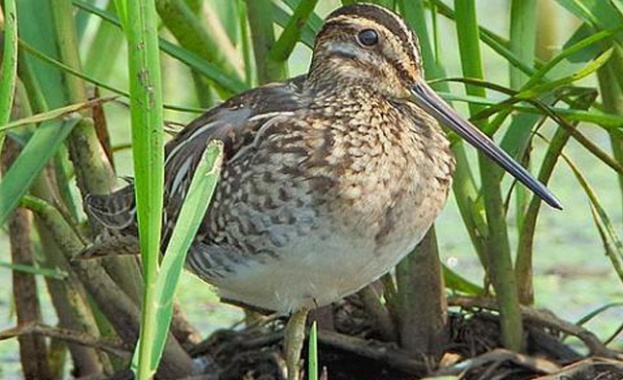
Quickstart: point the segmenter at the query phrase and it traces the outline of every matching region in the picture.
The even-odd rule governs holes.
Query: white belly
[[[407,254],[416,246],[429,226],[427,226],[417,233],[378,248],[373,236],[353,238],[332,231],[317,232],[289,246],[287,250],[281,253],[279,259],[270,258],[261,262],[253,260],[232,268],[234,273],[214,282],[223,298],[283,313],[290,313],[303,307],[312,308],[324,306],[351,294],[359,290],[389,271]]]

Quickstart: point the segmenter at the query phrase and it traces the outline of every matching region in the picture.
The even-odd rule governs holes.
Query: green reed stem
[[[255,58],[258,82],[261,84],[283,79],[287,76],[287,65],[286,61],[272,61],[270,58],[270,52],[275,42],[275,37],[273,27],[273,23],[272,4],[271,0],[245,0],[247,8],[247,16],[249,23],[252,39]]]
[[[157,326],[154,322],[156,310],[155,289],[159,265],[161,226],[162,221],[164,169],[163,128],[163,105],[161,89],[160,64],[158,42],[158,20],[154,3],[150,1],[141,2],[117,0],[117,9],[122,9],[127,16],[125,33],[128,41],[128,60],[130,75],[130,97],[136,197],[141,252],[145,285],[141,323],[140,340],[134,355],[138,357],[137,375],[139,379],[149,379],[155,374],[155,367],[151,365],[154,352],[154,341],[157,330],[169,326]]]
[[[536,34],[537,27],[536,0],[512,0],[510,14],[510,50],[523,62],[533,62],[535,58]],[[501,144],[508,153],[516,157],[529,145],[532,134],[532,128],[539,119],[538,115],[520,114],[514,114],[512,118],[511,124]],[[520,303],[530,305],[533,303],[532,253],[525,256],[531,260],[524,260],[526,267],[522,268],[522,274],[517,267],[514,272],[522,279],[517,281]],[[515,190],[516,210],[516,222],[518,231],[521,231],[525,211],[529,198],[528,191],[522,186],[517,186]],[[509,63],[510,77],[510,88],[519,90],[527,79],[527,75]]]
[[[18,37],[17,26],[17,18],[15,0],[5,0],[3,11],[3,23],[1,27],[4,41],[2,54],[2,59],[0,77],[0,127],[9,121],[13,102],[16,82],[17,70],[18,53],[17,46]],[[0,132],[0,153],[2,150],[5,134],[6,133]]]
[[[612,59],[598,70],[598,76],[599,88],[603,101],[603,105],[606,112],[618,115],[623,115],[623,83],[619,81],[623,68],[623,51],[620,47],[616,47],[614,54],[616,59]],[[609,130],[609,134],[614,158],[618,162],[623,163],[623,129],[619,128],[614,128]],[[623,175],[619,174],[618,177],[621,195],[623,200]]]
[[[69,136],[69,148],[71,158],[76,170],[76,176],[79,187],[83,193],[104,193],[110,190],[116,179],[108,163],[104,162],[101,157],[101,148],[94,129],[92,125],[83,124],[76,127]],[[59,50],[60,60],[72,69],[81,72],[81,63],[78,51],[79,46],[76,33],[71,0],[50,0],[53,13]],[[88,100],[84,81],[78,77],[64,73],[65,92],[70,103],[78,103]]]
[[[462,219],[475,249],[483,266],[487,266],[484,251],[484,243],[481,237],[486,235],[486,231],[480,228],[485,225],[483,213],[477,211],[475,201],[478,197],[478,193],[472,172],[467,161],[464,144],[453,144],[452,149],[457,161],[453,182],[453,190]],[[446,72],[438,57],[436,57],[433,51],[432,39],[429,35],[426,22],[424,2],[420,0],[401,0],[400,8],[409,26],[416,32],[419,37],[427,81],[446,77]],[[450,93],[448,82],[440,82],[432,85],[436,90]]]
[[[215,64],[238,81],[242,81],[243,72],[240,58],[233,48],[225,48],[231,45],[225,33],[209,33],[184,0],[155,0],[158,12],[168,30],[175,36],[180,45],[204,59]],[[195,76],[195,84],[201,98],[207,101],[206,95],[209,91],[208,87],[202,82],[200,77]],[[215,83],[224,96],[232,94],[219,86]],[[211,22],[218,22],[217,17],[212,17]],[[223,28],[216,28],[220,31]]]
[[[479,153],[479,161],[488,228],[487,245],[487,252],[489,264],[488,273],[494,286],[500,310],[500,321],[503,343],[509,349],[517,351],[521,350],[522,344],[522,325],[515,276],[512,264],[505,213],[500,184],[501,177],[499,167],[484,155]],[[479,32],[474,0],[455,0],[455,13],[462,67],[464,76],[483,80],[484,76],[479,43]],[[484,88],[467,85],[466,90],[469,95],[486,96]],[[470,104],[470,113],[474,115],[482,110],[481,106]]]
[[[271,48],[268,57],[271,61],[277,64],[281,64],[287,61],[300,37],[303,29],[311,15],[312,15],[318,0],[302,0],[294,11],[278,40],[274,44]]]

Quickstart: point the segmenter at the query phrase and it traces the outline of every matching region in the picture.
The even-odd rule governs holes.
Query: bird
[[[445,125],[500,165],[552,207],[561,208],[561,204],[549,190],[479,130],[450,107],[426,84],[418,38],[398,14],[374,4],[354,3],[330,12],[316,38],[309,73],[280,82],[263,85],[233,97],[191,122],[165,146],[165,181],[162,244],[168,243],[195,169],[209,141],[220,140],[224,145],[223,162],[214,196],[186,257],[186,269],[215,287],[223,299],[291,316],[285,332],[286,359],[289,379],[299,378],[299,359],[307,312],[352,294],[387,273],[416,246],[443,208],[450,191],[455,164],[448,138],[440,125]],[[137,236],[137,223],[133,184],[108,195],[90,195],[86,201],[88,213],[108,231],[121,236]]]

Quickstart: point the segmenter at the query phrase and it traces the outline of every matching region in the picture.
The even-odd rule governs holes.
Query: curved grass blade
[[[575,109],[569,109],[557,107],[550,107],[550,110],[555,114],[566,118],[570,121],[577,121],[594,123],[608,130],[611,128],[623,129],[623,116],[609,114],[596,110],[587,111]],[[456,101],[468,103],[474,103],[482,105],[494,106],[499,104],[499,100],[479,96],[459,95],[440,91],[438,93],[445,101]],[[509,107],[515,111],[539,114],[543,114],[543,110],[535,106],[519,105],[513,105]]]
[[[112,101],[118,98],[118,96],[110,96],[93,99],[80,103],[73,104],[46,112],[20,119],[4,125],[0,127],[0,132],[2,132],[19,127],[37,123],[41,123],[43,122],[61,118],[70,114],[76,112],[89,108],[97,104],[101,104]]]
[[[619,26],[623,23],[623,15],[620,11],[620,7],[612,5],[614,3],[609,1],[563,0],[557,0],[558,3],[583,21],[594,28],[602,29],[606,29]],[[618,43],[623,43],[623,37],[619,34],[614,36]]]
[[[516,96],[521,99],[527,99],[536,97],[546,92],[552,91],[557,88],[565,86],[584,78],[594,73],[608,61],[612,56],[615,49],[611,48],[601,54],[581,69],[570,75],[547,83],[526,88],[521,90]]]
[[[275,42],[275,31],[272,12],[273,0],[245,0],[247,12],[247,18],[250,30],[257,77],[259,84],[264,84],[284,79],[287,75],[288,69],[286,62],[278,62],[270,60],[268,56],[271,47]]]
[[[55,22],[53,18],[52,1],[26,0],[17,1],[19,21],[19,60],[18,71],[23,75],[22,63],[26,63],[41,90],[41,98],[45,99],[46,107],[57,108],[72,102],[68,99],[61,72],[55,68],[45,64],[26,55],[22,46],[24,42],[51,57],[59,58],[55,35],[56,31]],[[31,100],[31,104],[37,113],[43,110],[37,108],[37,103]]]
[[[36,275],[40,275],[46,277],[58,280],[65,280],[68,276],[67,272],[57,268],[45,268],[29,265],[10,263],[0,261],[0,267],[8,269],[13,271]]]
[[[596,317],[600,314],[612,308],[619,308],[623,307],[623,302],[613,302],[602,306],[588,313],[575,322],[576,325],[581,326],[585,324]]]
[[[457,273],[445,265],[442,265],[443,274],[445,285],[448,289],[459,292],[465,293],[471,295],[480,295],[484,294],[484,289],[461,276]]]
[[[596,120],[602,121],[607,118],[615,123],[611,127],[622,128],[623,117],[616,115],[599,114],[597,110],[592,111],[576,110],[571,110],[551,107],[541,101],[534,99],[523,99],[535,106],[532,108],[527,108],[519,106],[515,106],[511,103],[504,106],[517,110],[533,113],[539,109],[538,113],[547,116],[571,133],[572,137],[599,159],[618,173],[623,174],[623,165],[615,159],[611,157],[601,148],[585,136],[567,121],[591,121],[603,127],[606,126]],[[473,83],[486,87],[491,87],[488,82],[462,78],[456,81]],[[575,118],[578,114],[586,115],[587,119]],[[448,98],[455,100],[461,99],[448,94]],[[470,101],[477,101],[475,97],[470,97]],[[504,92],[513,92],[509,88]],[[501,88],[495,84],[494,88]],[[505,102],[497,104],[499,105]]]
[[[145,301],[154,305],[153,313],[149,314],[144,322],[154,326],[155,333],[151,337],[150,343],[153,347],[149,359],[150,372],[155,371],[162,354],[173,310],[173,300],[179,277],[184,265],[185,258],[209,205],[218,180],[222,161],[223,144],[219,141],[211,141],[205,150],[194,174],[187,194],[182,206],[177,222],[166,250],[154,288],[153,296]],[[133,365],[138,365],[136,354],[133,360]],[[145,340],[141,339],[141,344],[146,344]]]
[[[129,93],[125,91],[109,85],[84,73],[78,71],[47,55],[23,41],[19,39],[19,45],[22,49],[40,60],[87,81],[97,86],[105,89],[122,96],[129,98]],[[203,109],[187,107],[183,107],[169,104],[164,104],[164,108],[183,112],[198,113],[202,113],[206,110]]]
[[[576,177],[580,185],[588,196],[590,204],[594,222],[597,228],[603,243],[606,255],[610,260],[622,283],[623,281],[623,243],[618,236],[614,227],[609,217],[599,201],[598,197],[584,176],[574,163],[565,155],[561,155]]]
[[[217,66],[203,59],[197,55],[180,46],[174,44],[163,39],[160,39],[160,45],[163,51],[182,62],[221,86],[226,90],[234,94],[242,92],[248,89],[248,86],[243,82],[235,77],[225,73]]]
[[[25,146],[21,153],[6,173],[0,182],[0,225],[3,225],[12,211],[18,206],[21,199],[29,189],[35,179],[50,159],[57,151],[59,147],[74,127],[84,119],[80,116],[73,116],[63,121],[51,121],[43,123],[36,131]]]
[[[566,48],[543,66],[534,74],[526,84],[526,86],[531,86],[536,84],[546,78],[547,73],[549,72],[562,61],[579,52],[610,37],[623,30],[623,25],[615,28],[604,30],[594,34],[592,34],[586,38]]]

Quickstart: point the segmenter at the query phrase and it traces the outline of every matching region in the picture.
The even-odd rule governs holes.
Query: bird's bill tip
[[[445,125],[455,132],[469,143],[481,151],[494,161],[506,171],[522,183],[553,208],[562,209],[562,205],[558,199],[539,181],[534,177],[528,171],[505,152],[498,147],[491,139],[468,121],[463,118],[454,110],[422,80],[414,84],[411,90],[417,105],[428,113],[441,123]]]

